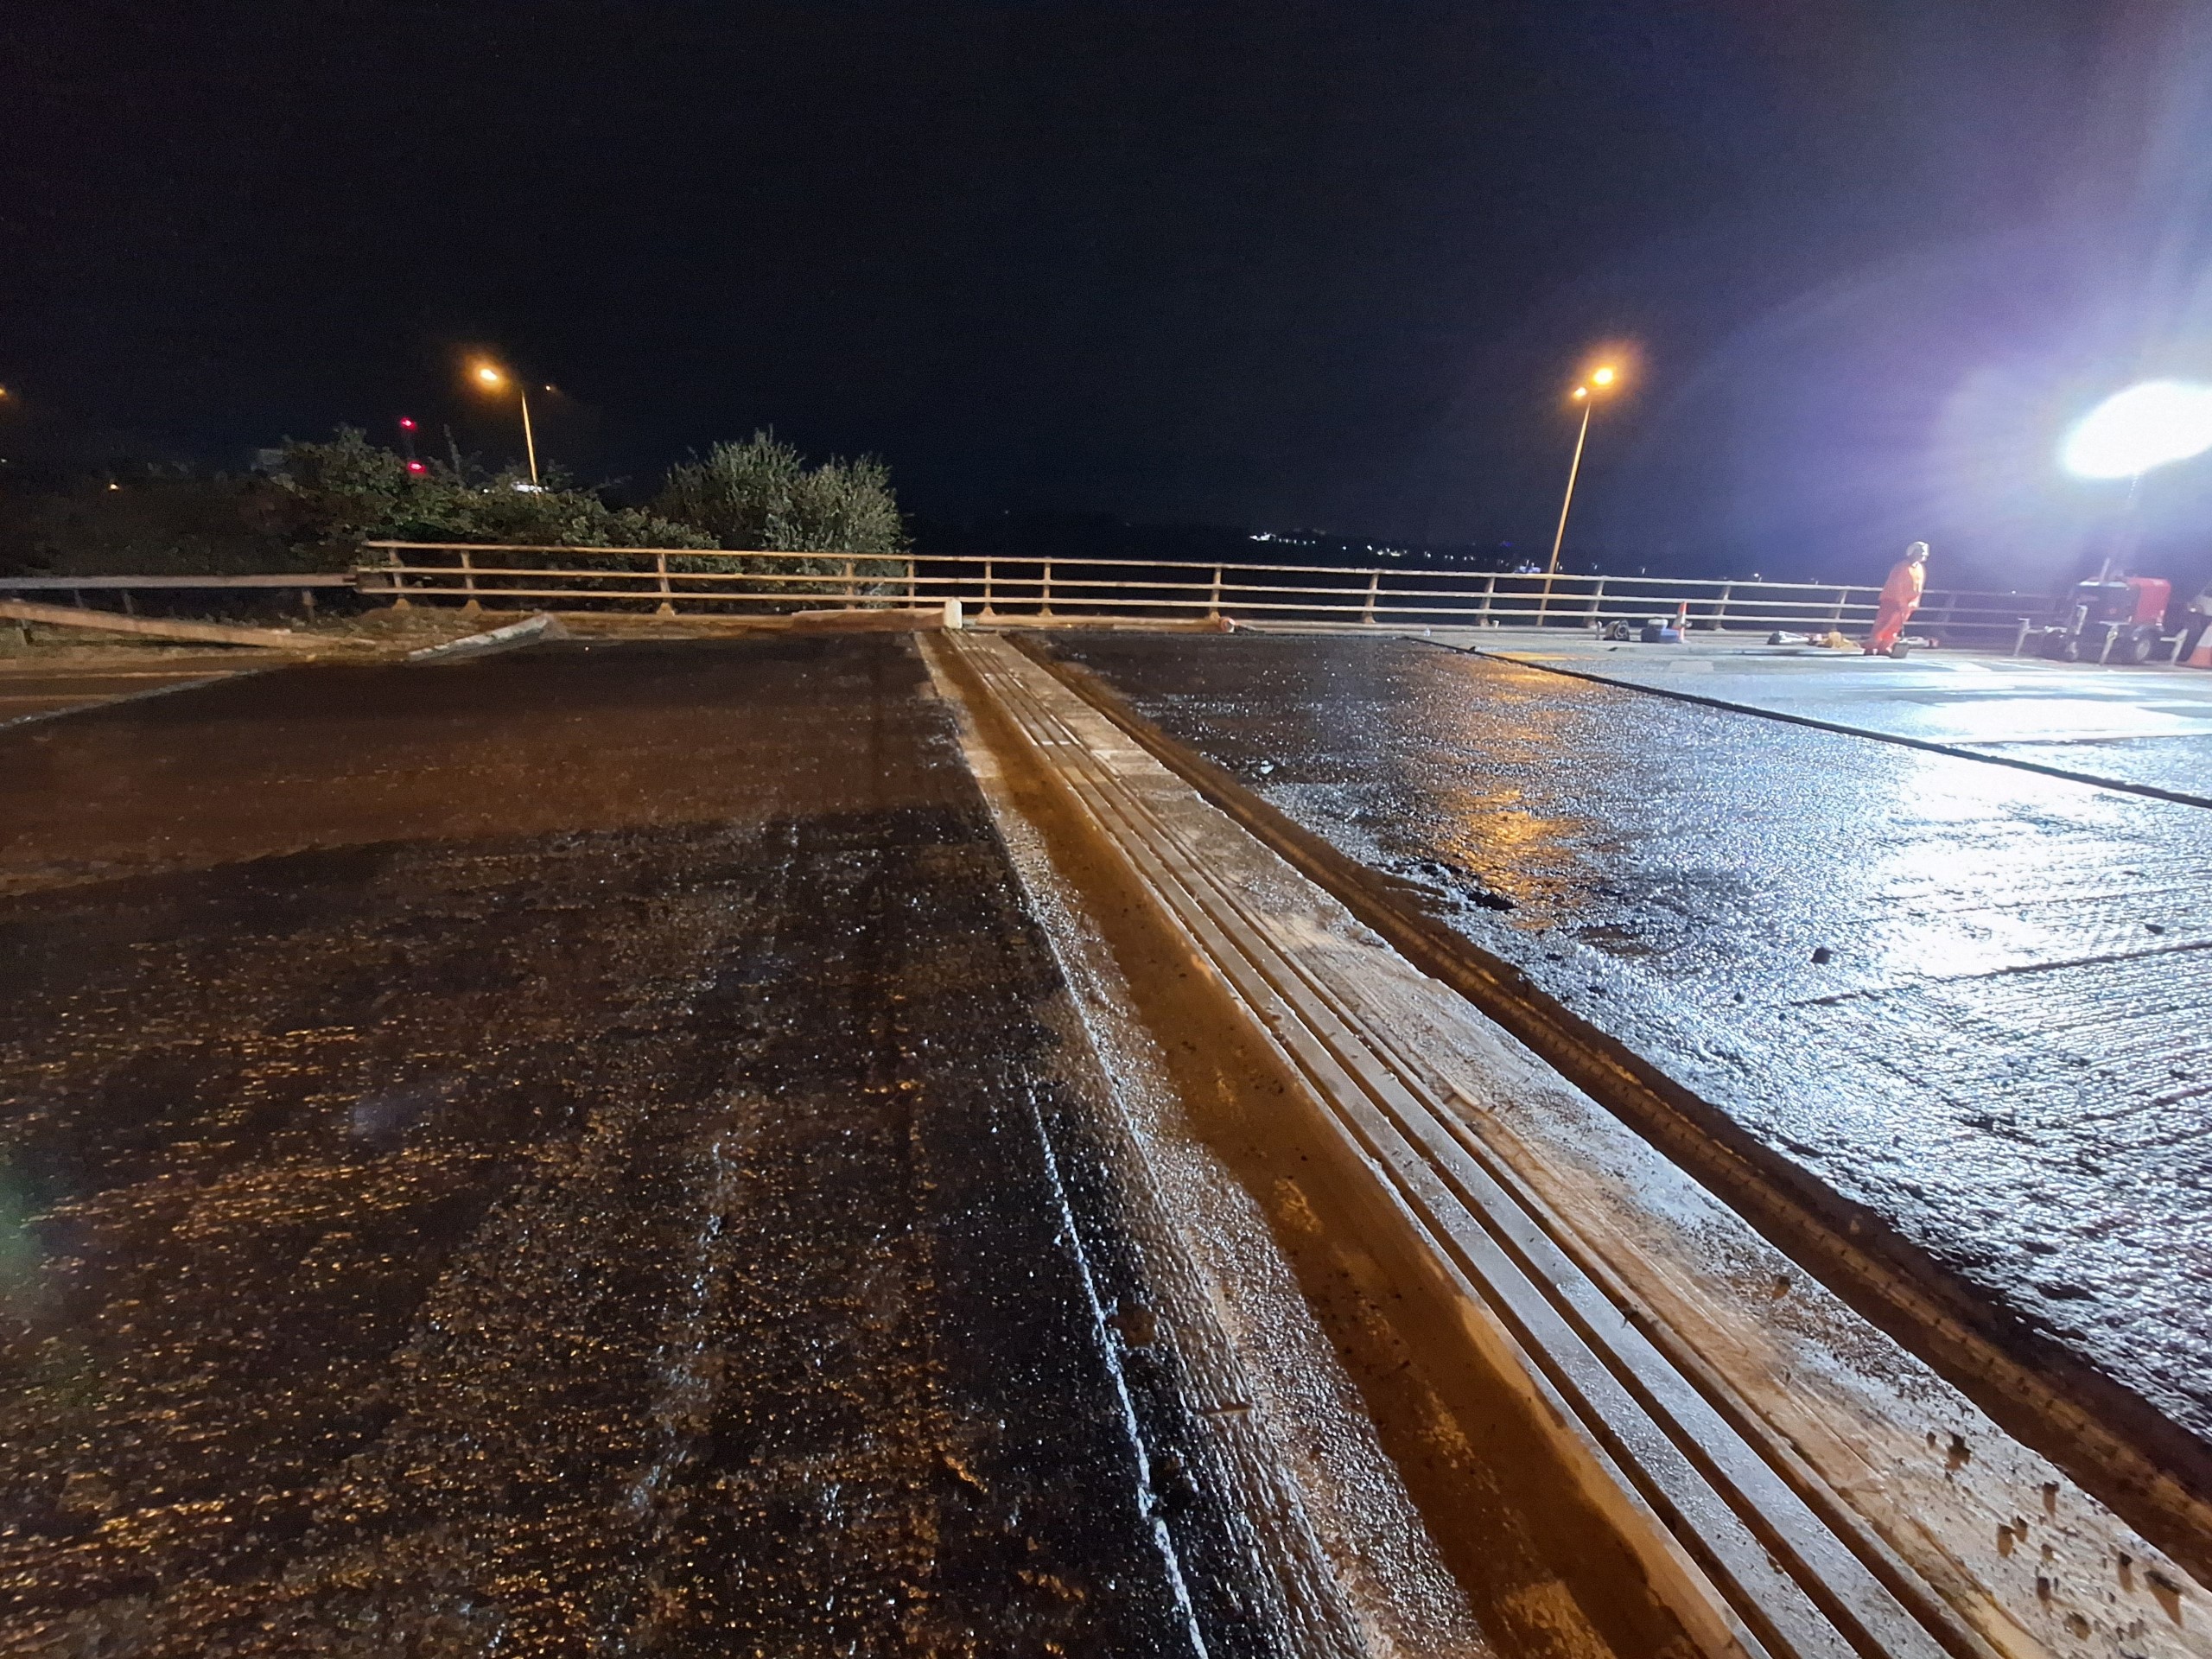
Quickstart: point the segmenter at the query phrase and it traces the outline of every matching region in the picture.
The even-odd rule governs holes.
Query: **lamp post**
[[[518,394],[531,485],[536,487],[541,483],[535,450],[533,432],[526,389],[518,377],[512,377],[490,362],[480,362],[474,369],[474,378],[485,388],[494,391],[512,382]]]
[[[1586,440],[1593,398],[1592,391],[1608,389],[1618,377],[1615,368],[1603,365],[1592,372],[1587,384],[1576,386],[1572,396],[1582,406],[1582,413],[1562,505],[1547,573],[1548,576],[1556,575],[1563,544],[1563,539]]]
[[[2060,463],[2069,472],[2085,480],[2129,480],[2113,545],[2099,578],[2101,582],[2117,558],[2126,575],[2141,534],[2137,503],[2142,474],[2158,467],[2192,458],[2212,448],[2212,386],[2168,379],[2144,382],[2107,397],[2072,428],[2061,448]]]

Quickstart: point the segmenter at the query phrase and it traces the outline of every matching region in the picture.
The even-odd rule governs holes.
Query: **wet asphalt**
[[[1052,649],[1100,674],[1143,714],[1351,856],[1424,887],[1432,912],[1895,1227],[1972,1285],[2136,1391],[2198,1436],[2212,1440],[2212,810],[1682,702],[1405,640],[1059,634]]]
[[[1286,1650],[1239,1519],[1205,1480],[1205,1449],[1084,1128],[1088,1080],[1052,1013],[1061,986],[909,639],[874,637],[543,650],[450,669],[293,669],[0,732],[0,1651],[46,1654],[859,1653],[1258,1654]]]

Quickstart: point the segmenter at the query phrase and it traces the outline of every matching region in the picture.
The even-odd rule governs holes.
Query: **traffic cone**
[[[2212,669],[2212,630],[2207,630],[2187,660],[2185,665],[2197,668]]]

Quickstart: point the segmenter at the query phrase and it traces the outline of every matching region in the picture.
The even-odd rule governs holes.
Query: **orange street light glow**
[[[477,379],[486,386],[497,386],[503,383],[504,377],[498,369],[487,364],[479,365],[475,372]]]
[[[1601,366],[1595,371],[1591,378],[1593,383],[1600,387],[1611,385],[1616,377],[1616,370],[1611,366]]]

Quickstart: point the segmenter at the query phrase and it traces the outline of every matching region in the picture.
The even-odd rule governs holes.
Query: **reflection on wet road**
[[[1127,1386],[1103,1334],[1040,1123],[1065,1103],[1047,1002],[1058,982],[908,641],[882,638],[516,656],[457,670],[298,670],[9,733],[0,931],[0,1569],[16,1636],[51,1652],[1188,1652],[1203,1621],[1216,1652],[1270,1652],[1263,1599],[1226,1573],[1185,1582],[1176,1559],[1236,1558],[1205,1499],[1146,1463]]]
[[[1148,716],[1355,857],[1426,885],[1450,924],[1814,1169],[1845,1195],[1885,1212],[1910,1237],[2205,1437],[2212,1436],[2212,812],[1966,760],[1692,706],[1401,640],[1061,635],[1054,649],[1100,673]]]

